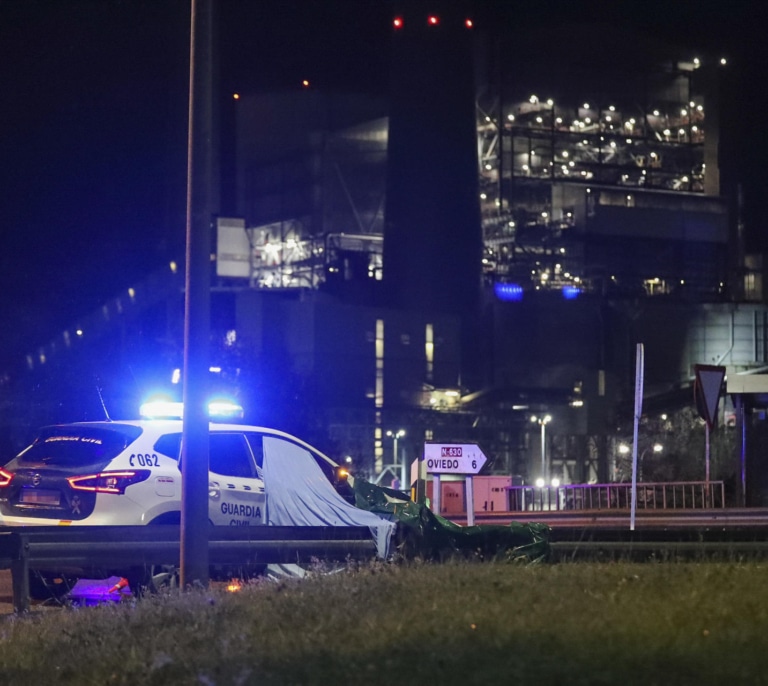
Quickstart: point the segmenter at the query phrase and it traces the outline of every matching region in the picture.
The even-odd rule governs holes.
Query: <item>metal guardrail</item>
[[[509,510],[513,512],[594,510],[631,510],[632,484],[624,482],[601,484],[572,484],[557,486],[511,486],[507,488],[509,495]],[[723,481],[693,481],[689,482],[641,482],[637,484],[636,509],[641,510],[669,509],[678,510],[725,508],[725,487]]]
[[[645,527],[634,530],[604,525],[599,521],[594,526],[553,528],[551,533],[550,552],[552,561],[573,560],[616,560],[635,561],[669,559],[764,559],[768,554],[768,521],[763,514],[762,521],[756,521],[751,525],[714,526],[686,525],[685,521],[669,522],[663,528]]]
[[[30,603],[29,575],[31,570],[59,572],[67,568],[96,569],[122,569],[147,567],[153,565],[180,565],[180,526],[84,526],[80,527],[8,527],[0,529],[0,569],[11,569],[15,612],[28,611]],[[242,566],[275,563],[300,563],[320,559],[327,560],[368,559],[376,556],[376,547],[369,527],[346,527],[314,526],[299,527],[263,526],[259,527],[211,527],[209,537],[209,559],[211,565]]]

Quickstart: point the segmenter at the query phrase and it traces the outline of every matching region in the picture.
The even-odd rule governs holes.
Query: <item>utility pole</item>
[[[209,441],[209,420],[207,406],[207,382],[209,361],[210,309],[210,259],[212,172],[212,126],[213,0],[191,0],[187,181],[185,302],[184,339],[182,469],[181,555],[180,583],[183,590],[197,584],[207,588],[209,580],[208,521]]]

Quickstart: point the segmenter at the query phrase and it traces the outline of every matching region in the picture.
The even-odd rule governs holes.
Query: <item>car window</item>
[[[258,456],[257,461],[260,470],[263,452],[261,446],[260,436],[256,434],[251,446],[247,443],[243,434],[235,433],[211,432],[209,442],[209,470],[224,476],[232,476],[246,478],[251,478],[255,476],[254,457]],[[175,433],[162,435],[156,442],[154,446],[155,451],[181,461],[181,447],[182,433]]]
[[[248,432],[246,436],[256,463],[257,469],[259,470],[263,469],[263,445],[262,441],[264,435],[252,432]]]
[[[221,475],[245,478],[253,478],[256,474],[254,461],[244,435],[240,433],[210,433],[210,450],[209,463],[211,471]]]
[[[166,434],[160,437],[156,442],[154,446],[155,451],[177,460],[180,458],[181,433],[175,433],[173,434]]]
[[[118,430],[102,428],[69,426],[43,428],[33,443],[15,458],[19,466],[37,464],[49,466],[74,467],[107,463],[121,452],[141,434],[140,428],[120,426]]]

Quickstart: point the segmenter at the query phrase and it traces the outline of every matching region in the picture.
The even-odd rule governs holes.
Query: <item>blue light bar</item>
[[[520,285],[512,283],[497,283],[494,284],[494,293],[497,298],[502,301],[512,301],[516,302],[523,300],[523,290]]]
[[[218,419],[225,418],[242,418],[244,412],[242,406],[232,401],[224,399],[218,399],[208,402],[209,417]]]
[[[182,417],[183,413],[183,403],[178,401],[172,401],[168,399],[155,398],[144,403],[142,403],[139,409],[140,416],[147,419],[178,419]]]
[[[181,419],[183,415],[183,403],[162,398],[155,398],[142,404],[139,409],[140,417],[147,419]],[[209,401],[208,410],[210,419],[229,419],[242,418],[244,413],[243,407],[237,403],[226,399],[217,399]]]

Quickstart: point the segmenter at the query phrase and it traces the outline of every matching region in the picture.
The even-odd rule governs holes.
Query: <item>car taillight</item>
[[[5,470],[0,467],[0,488],[8,486],[14,477],[14,474]]]
[[[128,486],[148,479],[151,473],[151,470],[128,470],[124,471],[118,471],[104,472],[96,474],[72,477],[68,477],[67,480],[73,489],[100,493],[123,494]]]

